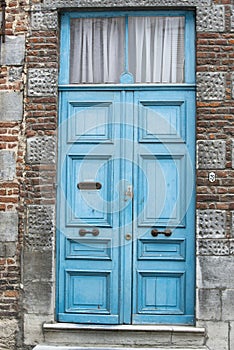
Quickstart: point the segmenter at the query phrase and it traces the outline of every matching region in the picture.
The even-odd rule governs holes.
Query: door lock
[[[131,199],[133,198],[132,186],[130,185],[127,187],[127,191],[125,192],[125,196],[129,198],[128,199],[126,198],[125,201],[128,201],[126,200]]]
[[[127,233],[125,236],[126,241],[127,240],[131,240],[132,236],[131,234]]]

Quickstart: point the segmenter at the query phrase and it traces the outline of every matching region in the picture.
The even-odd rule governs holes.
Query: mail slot
[[[78,189],[81,190],[100,190],[102,187],[101,183],[97,182],[79,182],[77,185]]]

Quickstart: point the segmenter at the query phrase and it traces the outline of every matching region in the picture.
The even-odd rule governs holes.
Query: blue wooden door
[[[193,89],[163,88],[131,90],[127,89],[103,91],[99,89],[61,92],[60,155],[60,164],[61,172],[58,202],[59,290],[58,320],[63,321],[85,323],[122,324],[136,323],[192,324],[194,320],[194,149],[195,131],[194,104],[195,98]]]
[[[195,157],[195,106],[194,17],[192,12],[123,12],[65,13],[61,18],[60,116],[59,120],[57,222],[57,321],[96,324],[194,324],[195,275],[195,195],[194,191]]]

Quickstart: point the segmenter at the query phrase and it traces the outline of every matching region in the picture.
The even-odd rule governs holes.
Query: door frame
[[[185,83],[181,84],[154,84],[144,85],[143,89],[146,91],[154,89],[161,91],[171,89],[180,91],[183,90],[195,91],[195,28],[194,13],[191,11],[156,11],[130,11],[94,12],[66,13],[62,14],[61,25],[62,30],[61,31],[61,66],[59,80],[60,103],[59,103],[61,111],[61,97],[64,92],[75,91],[84,91],[88,89],[92,91],[111,90],[121,90],[126,91],[141,90],[143,85],[133,84],[94,84],[89,86],[80,84],[81,85],[69,85],[69,47],[70,43],[69,34],[69,24],[70,18],[83,17],[91,17],[95,16],[102,17],[103,15],[111,17],[111,16],[120,14],[123,15],[129,14],[130,15],[140,14],[145,16],[150,15],[164,15],[166,16],[181,15],[185,16]],[[59,257],[59,235],[57,235],[57,257]],[[61,161],[58,157],[58,169],[61,169]],[[60,170],[58,170],[58,184],[60,180]],[[59,261],[57,261],[57,275],[58,277]],[[123,322],[125,318],[123,309],[122,308]],[[195,167],[195,149],[194,151],[194,169]],[[195,276],[195,257],[194,260],[194,275]],[[57,202],[57,213],[60,205]],[[125,270],[122,263],[122,274]],[[59,142],[61,142],[61,136],[59,133]],[[58,314],[58,303],[56,303],[57,312]],[[57,301],[58,299],[58,285],[57,287]],[[195,306],[195,297],[193,293],[194,304]],[[195,289],[195,277],[194,278],[194,291]],[[195,215],[195,205],[194,207],[194,217]],[[195,228],[194,230],[194,240],[195,238]],[[58,147],[59,153],[60,151],[60,147]],[[194,253],[195,251],[195,243],[194,245]],[[194,126],[194,132],[195,130],[195,124]]]

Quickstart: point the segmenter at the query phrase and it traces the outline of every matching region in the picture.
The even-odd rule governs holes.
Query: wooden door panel
[[[75,156],[73,155],[68,157],[67,188],[68,197],[67,204],[67,225],[100,225],[112,227],[111,203],[113,202],[111,187],[112,187],[113,171],[113,163],[110,155],[92,155],[83,156]],[[96,188],[96,183],[101,188]]]
[[[185,168],[184,164],[185,160],[185,155],[169,154],[151,154],[149,155],[139,154],[139,165],[138,180],[141,185],[139,189],[138,208],[138,226],[167,226],[184,225],[183,216],[184,212],[183,210],[186,198],[184,182],[185,184]]]
[[[186,140],[185,127],[185,113],[186,105],[184,99],[178,100],[172,101],[174,100],[163,100],[162,95],[159,101],[148,101],[140,100],[138,108],[139,117],[139,142],[154,142],[180,142],[181,139]]]
[[[138,308],[137,313],[150,314],[155,314],[156,311],[158,315],[159,314],[184,314],[184,273],[172,272],[150,271],[138,271]]]
[[[112,123],[113,120],[119,121],[119,109],[120,93],[111,91],[107,92],[72,92],[61,94],[60,129],[60,155],[61,177],[59,189],[58,241],[59,247],[59,268],[58,275],[59,281],[58,296],[59,300],[58,309],[58,320],[65,322],[92,323],[106,323],[114,324],[119,323],[119,275],[120,265],[119,256],[120,236],[120,225],[113,184],[120,182],[120,168],[119,163],[120,151],[114,142],[119,139],[119,128]]]
[[[68,108],[69,119],[68,120],[68,124],[67,143],[81,143],[83,142],[88,143],[92,143],[111,142],[113,133],[113,101],[89,101],[85,102],[81,101],[69,101]]]
[[[137,243],[138,247],[138,260],[151,260],[155,261],[160,260],[185,260],[185,239],[177,239],[169,238],[165,240],[160,238],[156,240],[155,238],[148,239],[140,238]]]
[[[83,272],[71,271],[67,270],[66,273],[66,290],[68,291],[67,295],[66,306],[65,312],[92,313],[105,313],[110,314],[110,298],[109,294],[111,289],[110,280],[110,272],[94,271]]]
[[[66,245],[65,249],[66,253],[66,259],[86,259],[91,260],[89,259],[100,260],[112,260],[112,239],[104,239],[100,240],[99,238],[94,239],[90,238],[66,238]]]

